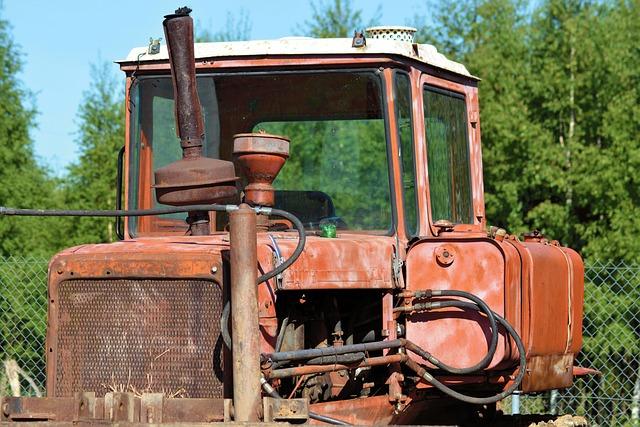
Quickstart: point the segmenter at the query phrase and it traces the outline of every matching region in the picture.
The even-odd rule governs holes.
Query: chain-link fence
[[[47,272],[48,260],[34,257],[8,257],[0,259],[0,395],[14,394],[18,392],[22,395],[40,395],[44,393],[45,379],[45,347],[47,312]]]
[[[597,261],[587,263],[585,271],[585,303],[583,327],[583,350],[577,358],[576,365],[598,369],[603,375],[578,378],[570,389],[548,392],[536,396],[524,395],[519,397],[519,411],[524,414],[547,413],[584,415],[595,426],[640,426],[640,265]],[[517,407],[510,398],[503,402],[504,411],[509,412]]]
[[[586,269],[584,340],[583,350],[577,360],[577,365],[599,369],[603,375],[578,379],[573,387],[567,390],[546,393],[535,396],[520,396],[518,410],[523,414],[546,413],[568,413],[584,415],[594,424],[604,426],[640,424],[640,266],[608,262],[588,262]],[[47,302],[46,275],[48,261],[44,259],[11,257],[0,259],[0,388],[0,394],[15,392],[17,387],[24,396],[44,393],[45,375],[44,349],[45,345]],[[506,413],[512,409],[512,403],[510,399],[501,404]]]

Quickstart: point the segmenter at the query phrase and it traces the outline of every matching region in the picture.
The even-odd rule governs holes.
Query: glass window
[[[425,134],[427,147],[428,167],[432,221],[448,220],[454,223],[472,223],[472,203],[466,105],[463,95],[430,87],[424,87]]]
[[[396,72],[394,80],[395,84],[395,110],[399,141],[402,172],[403,197],[405,214],[405,219],[408,235],[413,237],[417,232],[417,206],[415,176],[415,166],[414,157],[413,140],[411,92],[410,79],[408,75],[400,72]]]
[[[346,71],[249,73],[199,75],[197,79],[205,126],[204,152],[207,157],[233,160],[233,134],[262,131],[288,137],[290,141],[290,156],[274,183],[276,190],[276,207],[290,211],[300,217],[308,228],[319,228],[321,222],[332,222],[340,229],[389,232],[392,222],[385,119],[381,76],[373,71]],[[147,173],[182,157],[173,116],[173,92],[170,76],[140,77],[136,85],[132,105],[132,165],[129,204],[132,208],[143,205],[154,205],[152,186],[153,174]],[[177,216],[154,219],[149,221],[174,220],[175,227],[184,222]],[[129,230],[135,235],[136,220],[129,222],[135,230]],[[217,223],[216,227],[223,230],[224,224]]]

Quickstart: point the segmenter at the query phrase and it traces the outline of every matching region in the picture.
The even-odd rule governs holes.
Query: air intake
[[[372,39],[379,39],[400,41],[412,43],[414,42],[414,35],[418,29],[412,27],[398,26],[378,26],[376,27],[371,27],[366,29],[366,37]]]

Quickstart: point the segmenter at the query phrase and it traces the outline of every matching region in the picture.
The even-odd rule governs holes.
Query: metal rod
[[[290,368],[278,369],[263,374],[268,378],[272,379],[292,377],[302,375],[330,372],[374,366],[385,365],[393,363],[404,363],[408,357],[406,354],[395,354],[391,355],[368,358],[357,364],[347,365],[342,364],[324,365],[308,365]]]
[[[257,240],[256,213],[248,204],[241,204],[238,210],[231,212],[229,216],[230,224],[230,258],[231,292],[232,348],[234,418],[236,422],[257,422],[261,405],[261,388],[260,351],[257,288],[256,284],[257,276]]]
[[[194,211],[224,211],[228,212],[239,209],[237,205],[232,205],[203,204],[205,205],[194,205],[145,209],[123,210],[54,210],[32,209],[23,209],[0,206],[0,216],[63,216],[86,217],[130,217],[149,216]]]

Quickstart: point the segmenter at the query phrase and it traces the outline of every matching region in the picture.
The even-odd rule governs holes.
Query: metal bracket
[[[282,422],[286,421],[303,422],[308,420],[309,416],[309,403],[307,399],[280,399],[268,397],[263,398],[264,422]]]
[[[141,406],[140,413],[142,422],[153,423],[162,423],[163,419],[164,393],[144,393],[141,398]]]
[[[273,260],[274,268],[276,268],[280,265],[286,260],[282,257],[280,249],[275,238],[271,235],[268,236],[273,246]],[[282,273],[275,276],[276,282],[276,289],[278,290],[282,289],[283,277]]]
[[[77,421],[89,419],[95,419],[97,414],[96,411],[96,397],[95,392],[76,392],[74,395],[76,412],[75,415],[75,420]]]
[[[140,419],[140,410],[139,399],[136,399],[133,393],[111,392],[105,394],[104,402],[105,406],[105,418],[110,421],[116,421],[135,422]]]
[[[400,257],[399,250],[398,246],[394,246],[392,258],[392,270],[394,281],[396,285],[396,288],[404,288],[404,278],[402,274],[402,269],[404,265],[405,261]]]

